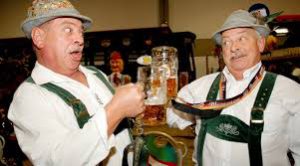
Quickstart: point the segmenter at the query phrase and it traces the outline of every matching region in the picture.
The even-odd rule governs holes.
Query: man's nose
[[[80,45],[81,47],[84,43],[84,38],[82,33],[76,33],[76,35],[74,37],[74,41],[75,43]]]
[[[239,47],[239,43],[234,41],[233,43],[232,41],[232,44],[230,48],[231,52],[235,52],[235,51],[239,50],[240,46]]]

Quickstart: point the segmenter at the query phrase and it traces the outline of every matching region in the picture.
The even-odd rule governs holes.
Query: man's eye
[[[223,41],[222,44],[224,46],[228,46],[230,42],[228,41]]]
[[[72,31],[72,29],[70,28],[66,28],[63,30],[67,33],[73,32]]]
[[[241,37],[240,36],[239,41],[243,41],[247,38],[244,37]]]

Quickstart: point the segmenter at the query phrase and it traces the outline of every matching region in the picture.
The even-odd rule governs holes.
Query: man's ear
[[[260,37],[257,42],[259,49],[260,52],[262,53],[264,50],[266,42],[266,38],[264,37]]]
[[[44,40],[46,35],[44,30],[38,27],[34,27],[32,30],[31,34],[32,40],[34,45],[39,49],[43,47],[44,47],[45,40]]]

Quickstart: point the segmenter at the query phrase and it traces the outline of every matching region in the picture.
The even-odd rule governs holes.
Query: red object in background
[[[177,82],[176,78],[168,78],[167,81],[167,97],[171,99],[171,98],[175,98],[177,94],[178,86],[177,87]]]
[[[278,22],[291,21],[300,21],[300,14],[296,15],[281,15],[276,17],[276,19]]]
[[[113,51],[110,56],[110,68],[113,74],[114,73],[122,73],[122,72],[124,68],[124,62],[121,56],[121,53],[117,51]]]
[[[114,60],[121,59],[122,59],[120,52],[116,51],[113,51],[111,54],[110,59]]]
[[[180,89],[184,86],[189,83],[189,76],[188,72],[180,72],[179,75],[179,87],[178,88]]]

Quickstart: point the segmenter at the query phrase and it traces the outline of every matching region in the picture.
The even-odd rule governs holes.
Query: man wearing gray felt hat
[[[192,82],[184,87],[179,91],[177,96],[178,100],[173,103],[173,107],[167,111],[167,119],[169,124],[180,128],[184,128],[196,121],[196,126],[195,153],[194,157],[195,165],[202,166],[276,166],[287,166],[291,165],[287,154],[289,150],[295,164],[300,166],[300,133],[295,126],[300,125],[300,87],[298,83],[284,76],[266,71],[261,60],[261,52],[263,52],[265,44],[265,38],[270,31],[267,25],[260,25],[256,19],[251,14],[244,10],[238,10],[231,13],[219,30],[214,33],[213,38],[217,44],[221,45],[222,49],[222,55],[225,65],[221,72],[216,72],[202,77]],[[196,115],[192,122],[187,114]]]
[[[68,0],[34,0],[31,7],[28,10],[28,16],[21,26],[26,36],[30,39],[37,58],[35,65],[29,78],[20,85],[16,91],[8,112],[8,117],[13,123],[18,142],[22,150],[34,165],[53,166],[75,166],[92,165],[119,166],[123,165],[123,150],[132,142],[126,121],[128,117],[134,117],[143,112],[145,107],[144,102],[145,95],[142,86],[138,84],[129,84],[114,90],[108,80],[106,75],[95,67],[90,66],[88,67],[81,64],[83,55],[84,39],[84,31],[91,26],[91,19],[80,14]],[[133,159],[129,156],[127,162]]]
[[[266,37],[267,37],[270,32],[270,30],[268,26],[266,24],[264,25],[259,24],[259,20],[252,15],[252,14],[245,10],[236,10],[238,11],[234,11],[226,20],[219,30],[218,30],[214,33],[213,38],[217,44],[221,45],[221,33],[227,30],[231,29],[244,27],[247,28],[247,27],[255,29],[261,36]]]
[[[65,0],[35,0],[31,3],[33,4],[28,9],[27,18],[22,22],[21,27],[22,30],[25,34],[27,38],[31,38],[31,31],[33,27],[36,27],[41,25],[46,22],[54,19],[60,17],[71,17],[76,18],[82,21],[84,29],[88,29],[91,25],[92,24],[92,20],[88,17],[80,14],[69,1]]]

